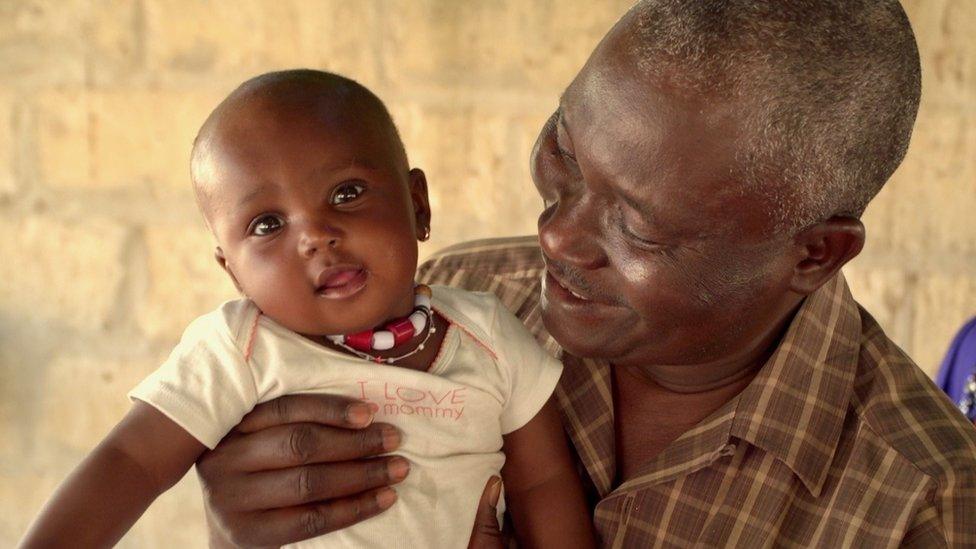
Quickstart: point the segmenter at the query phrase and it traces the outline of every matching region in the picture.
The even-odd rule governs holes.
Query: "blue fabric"
[[[976,421],[976,318],[972,318],[967,324],[963,326],[954,339],[942,363],[936,379],[937,384],[958,404],[965,415],[970,419]]]

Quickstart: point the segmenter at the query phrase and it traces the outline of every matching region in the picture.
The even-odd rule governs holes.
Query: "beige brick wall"
[[[526,172],[529,148],[565,84],[630,0],[235,0],[0,0],[0,216],[9,223],[0,244],[4,275],[0,293],[0,547],[13,544],[56,485],[128,408],[123,393],[163,359],[188,321],[235,292],[211,259],[211,244],[195,210],[187,181],[187,157],[194,132],[211,107],[240,81],[261,71],[305,65],[353,75],[385,98],[398,121],[414,164],[428,171],[434,214],[434,234],[422,253],[468,238],[531,233],[539,205]],[[921,46],[924,75],[923,105],[908,160],[868,211],[869,245],[848,271],[855,294],[926,371],[932,373],[954,329],[976,310],[976,13],[970,0],[906,0]],[[195,478],[191,475],[156,503],[122,543],[124,547],[203,547],[202,509]]]

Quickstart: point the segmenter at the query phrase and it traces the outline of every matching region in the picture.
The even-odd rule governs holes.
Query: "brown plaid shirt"
[[[496,293],[548,350],[562,358],[566,368],[556,392],[567,430],[594,495],[594,522],[605,547],[735,546],[740,547],[842,547],[859,546],[976,547],[976,430],[900,349],[887,338],[870,315],[855,303],[841,275],[807,298],[773,356],[744,391],[671,444],[630,479],[616,486],[611,368],[607,362],[576,358],[563,353],[541,324],[539,301],[541,276],[544,269],[535,236],[472,242],[444,250],[420,267],[421,281]]]

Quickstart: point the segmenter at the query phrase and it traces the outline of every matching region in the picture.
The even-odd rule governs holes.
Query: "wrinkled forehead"
[[[739,124],[736,107],[726,101],[718,101],[681,89],[668,80],[655,79],[641,73],[633,61],[633,56],[602,44],[562,95],[561,104],[566,123],[582,134],[573,137],[585,141],[592,150],[586,151],[599,158],[613,158],[622,171],[633,172],[633,176],[645,178],[652,173],[669,172],[697,172],[703,167],[699,153],[707,151],[714,158],[708,165],[716,167],[723,162],[731,164],[735,156]]]
[[[744,187],[734,179],[741,130],[740,109],[732,102],[713,98],[681,88],[674,80],[651,76],[639,68],[636,55],[616,27],[600,44],[561,98],[562,118],[577,157],[591,166],[590,176],[603,181],[616,192],[646,203],[647,209],[659,212],[673,224],[706,225],[705,230],[728,230],[742,223],[728,209],[729,204],[761,198],[747,196]]]

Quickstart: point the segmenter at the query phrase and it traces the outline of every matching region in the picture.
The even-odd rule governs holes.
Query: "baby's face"
[[[202,185],[207,195],[205,210],[219,243],[217,257],[239,287],[265,314],[291,330],[308,335],[351,333],[374,327],[388,319],[408,314],[412,310],[418,235],[430,218],[423,172],[406,169],[387,133],[365,117],[350,113],[340,116],[255,107],[227,115],[214,131],[205,155]]]

